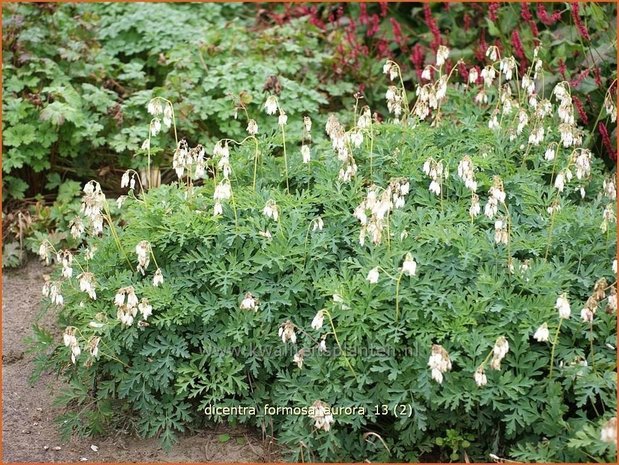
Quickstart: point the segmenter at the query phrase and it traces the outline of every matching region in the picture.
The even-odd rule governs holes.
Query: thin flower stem
[[[174,133],[176,145],[178,148],[178,139],[176,123],[174,107],[171,101],[162,97],[157,97],[160,99],[170,105],[172,112],[172,117]]]
[[[370,180],[372,180],[373,174],[373,151],[374,141],[373,126],[372,117],[370,114],[370,167]]]
[[[257,138],[254,137],[255,144],[254,161],[253,182],[252,184],[254,192],[256,191],[256,184],[257,170],[259,151],[259,146]]]
[[[356,373],[349,360],[339,341],[332,317],[329,311],[325,309],[324,312],[325,314],[328,318],[333,332],[334,338],[338,347],[340,350],[344,359],[350,370],[355,377],[356,379]]]
[[[387,250],[390,251],[391,240],[390,221],[390,213],[387,213],[386,229],[387,243]]]
[[[149,127],[148,136],[147,159],[147,174],[148,186],[150,189],[151,185],[151,132]]]
[[[462,59],[459,59],[455,66],[453,66],[448,75],[445,84],[446,86],[449,81],[452,75],[457,68],[460,63],[464,63]],[[434,116],[434,121],[438,122],[440,118],[441,112],[441,106],[443,98],[438,103],[437,107],[437,111],[435,117]],[[440,77],[434,85],[435,86],[440,81]],[[441,72],[441,76],[442,78],[442,74]]]
[[[231,192],[230,198],[233,211],[235,220],[235,228],[237,231],[238,233],[239,229],[238,216],[237,211],[235,198],[233,192]]]
[[[304,243],[304,255],[303,266],[304,268],[308,257],[307,246],[310,230],[313,226],[316,221],[316,217],[314,219],[310,221],[306,231]]]
[[[396,280],[394,279],[398,279],[396,277],[392,275],[388,272],[382,267],[379,266],[378,269],[385,274],[390,278]]]
[[[145,195],[145,189],[140,176],[138,172],[136,170],[132,169],[128,169],[127,172],[133,172],[137,178],[138,180],[139,186],[142,193],[143,201],[145,206],[148,206],[147,203]],[[150,175],[150,166],[149,168],[149,177]],[[138,200],[140,199],[135,198]]]
[[[155,256],[153,252],[152,245],[150,248],[149,246],[150,253],[154,263],[157,269],[159,269],[160,268],[158,264]]]
[[[410,114],[408,97],[406,91],[404,84],[401,70],[400,66],[396,63],[392,61],[392,66],[396,66],[398,73],[399,78],[401,87],[402,89],[402,93],[403,101],[405,105],[405,111],[402,113],[406,115],[406,118],[408,118]]]
[[[559,324],[556,331],[552,345],[549,372],[548,378],[552,377],[554,358],[555,348],[558,341],[560,330],[562,324],[563,318],[560,318]]]
[[[396,302],[395,313],[395,317],[396,323],[399,319],[399,292],[400,284],[403,274],[403,270],[401,270],[398,276],[396,283],[396,292],[395,296]]]
[[[595,360],[594,355],[593,334],[593,323],[591,320],[589,329],[590,331],[590,350],[591,364],[591,368],[595,373]]]
[[[290,191],[289,187],[288,172],[287,154],[286,145],[286,139],[285,126],[283,125],[279,125],[281,126],[282,136],[283,145],[284,161],[285,168],[286,186],[286,192],[289,193]]]
[[[489,352],[485,358],[479,366],[479,367],[484,368],[485,366],[485,365],[493,354],[494,352],[494,348],[495,347],[491,348]]]
[[[104,205],[106,215],[104,217],[110,227],[110,231],[117,247],[119,251],[123,254],[133,273],[135,270],[125,251],[124,250],[121,245],[120,240],[111,217],[109,205],[106,199]]]
[[[506,246],[507,252],[507,263],[509,269],[509,267],[512,259],[511,254],[511,240],[512,224],[511,215],[506,203],[503,203],[504,206],[507,214],[506,219],[507,217],[507,230],[508,238]]]
[[[319,343],[318,339],[314,338],[312,335],[307,332],[301,327],[293,323],[294,327],[302,333],[307,337],[312,340],[313,343]]]
[[[554,226],[554,222],[556,214],[556,209],[553,208],[552,215],[551,213],[551,218],[548,230],[548,234],[547,245],[544,257],[544,261],[548,259],[549,251],[550,250],[553,231]]]
[[[44,244],[46,242],[51,248],[54,254],[58,255],[58,252],[53,245],[48,239],[43,240]],[[74,256],[73,258],[73,262],[76,263],[82,272],[83,273],[85,272],[84,268],[82,266],[79,262]]]
[[[112,355],[107,354],[102,351],[100,351],[101,355],[109,358],[120,363],[125,367],[127,368],[130,366],[125,363],[119,359]],[[85,337],[79,328],[75,327],[76,331],[77,330],[78,334],[84,341],[88,341],[88,338]],[[103,338],[100,337],[99,342],[101,344],[107,348],[109,350],[109,346],[104,342]]]

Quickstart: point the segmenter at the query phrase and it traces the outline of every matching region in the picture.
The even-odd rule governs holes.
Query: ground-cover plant
[[[145,191],[133,170],[123,175],[122,221],[111,220],[109,201],[96,180],[85,185],[79,232],[88,234],[87,245],[76,254],[42,243],[40,255],[59,264],[42,291],[64,330],[62,339],[38,327],[39,369],[53,369],[70,383],[63,397],[68,409],[60,420],[65,432],[96,433],[117,421],[131,422],[143,436],[160,436],[167,445],[178,432],[220,421],[251,423],[278,440],[292,459],[333,461],[442,459],[484,461],[494,457],[541,461],[613,460],[616,454],[616,286],[615,177],[587,147],[587,133],[576,125],[569,83],[561,82],[547,95],[536,84],[541,65],[537,48],[529,57],[532,64],[522,79],[514,72],[516,60],[491,48],[482,72],[483,89],[451,84],[445,65],[450,50],[440,46],[433,66],[437,77],[408,95],[397,62],[384,63],[389,120],[380,123],[371,109],[359,104],[348,114],[330,115],[324,126],[313,124],[312,114],[298,115],[298,130],[292,130],[286,101],[270,94],[261,109],[271,118],[262,126],[248,112],[244,139],[220,139],[213,148],[181,139],[174,146],[173,165],[179,181]],[[172,101],[159,97],[149,102],[149,133],[177,132]],[[151,163],[152,136],[147,137],[145,163]],[[616,119],[614,102],[609,100],[609,116]],[[324,131],[328,139],[313,136]]]

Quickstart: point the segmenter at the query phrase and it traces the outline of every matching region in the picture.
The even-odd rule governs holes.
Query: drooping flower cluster
[[[218,216],[223,214],[223,202],[229,200],[232,196],[232,187],[229,179],[231,172],[230,156],[228,144],[229,143],[221,141],[216,144],[213,152],[215,157],[218,158],[217,167],[222,174],[222,179],[215,187],[213,196],[214,202],[213,216]]]
[[[615,224],[615,204],[610,202],[605,208],[603,212],[603,220],[600,226],[600,228],[604,234],[608,229],[608,224]]]
[[[38,250],[38,254],[41,260],[44,260],[46,265],[49,265],[51,262],[51,254],[52,250],[51,246],[47,240],[45,240],[40,245]]]
[[[330,411],[330,407],[326,404],[319,400],[316,400],[312,405],[309,416],[314,420],[314,427],[317,429],[321,429],[325,431],[330,431],[331,426],[334,422],[334,418]]]
[[[429,359],[428,364],[431,370],[431,377],[441,385],[443,381],[443,373],[444,373],[452,369],[452,364],[447,351],[440,345],[434,344],[432,348],[431,354]]]
[[[297,366],[298,368],[302,368],[304,360],[305,354],[305,349],[301,348],[293,357],[293,362],[298,365]]]
[[[303,123],[303,133],[301,150],[302,160],[303,163],[306,164],[310,163],[311,159],[310,146],[312,138],[311,137],[311,132],[312,122],[309,116],[304,116]]]
[[[62,271],[61,273],[62,277],[69,279],[73,276],[73,270],[72,265],[73,261],[73,257],[72,253],[68,250],[62,250],[57,253],[56,260],[57,262],[62,264]]]
[[[153,137],[157,136],[162,129],[162,123],[164,128],[168,129],[172,126],[174,119],[174,112],[171,103],[160,98],[156,97],[150,101],[147,107],[147,112],[153,116],[150,125],[150,132]]]
[[[240,304],[240,309],[245,310],[252,310],[256,312],[258,311],[258,302],[250,292],[247,292],[244,296],[244,297]]]
[[[564,319],[568,319],[571,313],[571,309],[570,304],[567,298],[567,294],[563,293],[557,298],[555,306],[559,313],[560,318]]]
[[[506,338],[501,335],[496,341],[492,351],[493,357],[490,363],[491,368],[497,370],[501,370],[501,362],[505,357],[508,352],[509,348],[508,342]]]
[[[144,298],[139,300],[132,285],[118,290],[115,296],[114,302],[117,308],[117,318],[123,324],[127,326],[131,326],[139,311],[142,315],[143,319],[147,320],[152,313],[152,307],[149,303],[148,299]]]
[[[442,74],[436,82],[426,84],[422,86],[418,85],[416,89],[417,100],[413,109],[414,114],[421,120],[425,120],[429,115],[431,110],[437,110],[446,96],[447,90],[448,74]]]
[[[509,241],[509,235],[506,218],[502,218],[495,221],[495,243],[500,244],[507,244]]]
[[[157,268],[157,269],[153,277],[153,285],[154,287],[158,287],[159,285],[163,284],[164,281],[163,276],[161,269]]]
[[[606,298],[606,289],[609,287],[605,278],[601,278],[595,283],[593,292],[586,301],[585,305],[581,311],[581,318],[583,322],[592,323],[596,312],[600,302]],[[612,312],[616,312],[616,294],[614,286],[613,286],[608,297],[608,309]]]
[[[135,189],[136,179],[136,174],[134,170],[128,169],[130,170],[125,171],[122,176],[121,179],[121,183],[120,187],[123,188],[130,187],[128,188],[132,190]]]
[[[549,215],[553,215],[560,211],[561,210],[561,206],[559,198],[555,198],[547,208],[547,212]]]
[[[607,92],[607,93],[604,100],[604,107],[607,114],[611,119],[611,123],[615,123],[617,119],[617,107],[615,102],[612,96],[611,92]]]
[[[95,282],[95,278],[93,273],[89,272],[84,272],[77,276],[79,282],[79,286],[81,291],[87,293],[92,300],[96,300]]]
[[[613,443],[617,446],[617,416],[613,417],[604,424],[601,430],[600,437],[601,441],[609,443]]]
[[[85,230],[85,227],[81,218],[82,217],[76,216],[71,220],[69,224],[71,236],[75,239],[80,239]]]
[[[99,336],[96,336],[91,338],[88,342],[88,350],[90,354],[93,358],[97,358],[99,354],[99,343],[101,339]]]
[[[571,95],[567,83],[563,81],[557,84],[554,89],[553,93],[559,104],[557,111],[559,117],[560,123],[558,128],[561,136],[561,142],[565,148],[582,144],[582,131],[576,126],[575,121],[573,104]]]
[[[394,62],[390,60],[387,60],[385,64],[383,66],[383,72],[384,74],[388,74],[391,81],[395,80],[399,75],[399,66]]]
[[[458,176],[464,183],[467,189],[471,190],[471,205],[469,208],[469,215],[473,218],[479,215],[481,209],[478,196],[476,192],[478,186],[475,177],[475,168],[471,159],[469,156],[465,156],[459,163],[457,172]]]
[[[319,216],[312,221],[312,231],[314,232],[318,231],[322,231],[324,227],[324,223],[323,219]]]
[[[53,282],[49,280],[49,277],[45,277],[45,282],[42,289],[42,295],[47,298],[50,298],[52,304],[62,307],[64,304],[64,299],[60,292],[61,288],[61,282]]]
[[[364,130],[370,128],[372,121],[371,111],[369,107],[365,106],[357,121],[357,128],[360,130]]]
[[[205,150],[203,146],[199,144],[191,149],[183,138],[178,144],[173,156],[173,167],[179,179],[181,179],[185,176],[193,180],[204,179],[206,172],[206,163],[207,163]]]
[[[269,95],[266,100],[264,106],[265,112],[269,115],[273,115],[277,112],[278,108],[278,102],[276,97],[272,95]]]
[[[615,201],[616,199],[616,182],[614,177],[610,177],[612,178],[605,179],[603,182],[603,187],[604,195],[610,199],[611,201]]]
[[[279,218],[279,207],[275,201],[276,200],[270,199],[266,202],[264,209],[263,207],[263,215],[277,222]]]
[[[398,119],[402,114],[403,108],[403,104],[405,97],[402,90],[396,86],[390,85],[387,90],[385,96],[387,102],[387,106],[389,113],[392,113]]]
[[[482,77],[484,84],[485,87],[491,87],[496,77],[496,69],[491,65],[486,65],[481,71],[480,76]]]
[[[317,330],[317,331],[321,329],[323,325],[324,321],[325,310],[324,309],[320,310],[319,310],[312,320],[311,325],[312,329]]]
[[[577,180],[582,180],[590,176],[591,172],[591,166],[592,154],[590,150],[583,148],[581,148],[574,151],[572,157],[572,161],[575,167],[575,172]]]
[[[539,342],[544,342],[548,341],[549,337],[549,331],[548,326],[546,322],[543,323],[543,324],[538,327],[533,336],[533,338]]]
[[[83,190],[84,194],[82,199],[81,212],[89,219],[93,234],[98,235],[103,231],[103,216],[102,212],[104,208],[106,200],[105,196],[102,191],[99,183],[91,179],[85,186]]]
[[[474,374],[474,379],[476,383],[479,387],[483,386],[487,384],[487,379],[484,368],[483,366],[479,366],[476,370]]]
[[[296,343],[296,339],[295,326],[290,320],[285,321],[280,327],[278,331],[279,336],[282,340],[283,344],[289,341],[294,344]]]
[[[508,57],[504,57],[500,60],[499,65],[499,71],[503,73],[506,81],[510,81],[512,79],[514,71],[517,67],[516,59],[512,56]]]
[[[503,185],[502,179],[498,176],[494,176],[493,180],[493,184],[490,188],[488,193],[490,194],[487,202],[485,206],[484,213],[488,218],[492,219],[497,213],[499,204],[505,204],[506,196]]]
[[[416,276],[417,264],[413,257],[411,253],[409,253],[411,252],[407,253],[403,262],[401,270],[402,274],[409,276]]]
[[[357,166],[354,158],[352,152],[349,147],[350,139],[350,134],[346,133],[344,126],[340,123],[335,115],[331,114],[328,118],[325,126],[325,130],[331,141],[333,149],[336,151],[338,159],[342,162],[342,166],[337,177],[343,182],[348,182],[357,174]]]
[[[441,160],[437,161],[430,157],[424,163],[422,169],[425,174],[432,180],[429,186],[429,190],[437,196],[441,194],[443,181],[445,179],[448,177],[448,170],[444,166]]]
[[[375,284],[378,282],[379,278],[379,267],[374,267],[369,271],[367,276],[366,279],[370,284]]]
[[[248,122],[246,130],[247,130],[248,134],[253,136],[257,135],[258,131],[258,127],[257,123],[254,119],[250,119]]]
[[[459,162],[457,172],[458,176],[465,184],[466,188],[470,190],[475,193],[477,189],[477,183],[475,180],[475,175],[474,166],[470,157],[466,156]]]
[[[138,264],[137,269],[142,275],[146,274],[144,273],[150,262],[151,248],[150,242],[143,240],[138,243],[135,248],[135,251],[138,258]]]
[[[366,234],[370,236],[372,243],[379,244],[382,240],[382,235],[383,229],[387,223],[388,217],[392,210],[403,207],[405,202],[405,198],[408,194],[410,189],[410,185],[407,179],[399,178],[391,181],[387,188],[380,192],[378,187],[374,185],[368,188],[368,192],[366,197],[363,201],[355,210],[353,214],[361,222],[361,229],[359,239],[360,244],[364,246]]]
[[[559,172],[555,178],[554,186],[560,193],[564,191],[566,182],[570,182],[573,178],[573,174],[571,170],[567,167]]]
[[[74,365],[77,359],[81,353],[81,350],[77,339],[75,335],[76,328],[70,326],[65,329],[63,336],[63,341],[65,346],[70,348],[71,352],[71,360]]]
[[[230,199],[232,195],[231,185],[228,179],[222,179],[222,181],[215,187],[213,196],[214,200],[214,205],[213,216],[223,215],[223,204],[222,202]]]

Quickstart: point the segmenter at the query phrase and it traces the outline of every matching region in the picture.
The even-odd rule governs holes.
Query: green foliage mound
[[[44,290],[57,310],[65,341],[38,327],[41,369],[53,368],[70,384],[63,398],[69,408],[61,420],[65,432],[98,433],[119,421],[130,421],[143,436],[158,436],[169,445],[177,433],[221,421],[254,425],[273,435],[291,460],[340,461],[488,460],[489,455],[528,461],[566,461],[613,460],[616,447],[600,440],[606,424],[616,413],[616,297],[612,266],[616,240],[613,226],[600,229],[614,214],[615,185],[598,159],[575,142],[563,143],[554,97],[550,113],[541,115],[522,98],[518,105],[530,115],[530,123],[519,130],[518,110],[493,124],[503,88],[487,88],[491,109],[473,104],[474,95],[462,85],[439,92],[446,79],[441,74],[428,90],[441,103],[432,109],[432,125],[423,112],[424,96],[409,103],[402,88],[391,86],[388,101],[396,118],[379,124],[367,108],[326,122],[329,140],[309,136],[324,130],[297,117],[298,131],[280,113],[243,141],[224,140],[212,150],[179,142],[173,155],[180,181],[144,192],[135,184],[124,201],[121,221],[110,221],[108,202],[95,181],[84,188],[84,223],[96,231],[77,255],[58,250],[58,270]],[[265,109],[283,112],[289,102],[270,98]],[[541,144],[530,141],[539,123],[548,128]],[[257,411],[212,411],[205,408],[255,407]],[[565,113],[569,95],[558,93]],[[43,257],[54,252],[42,246]]]

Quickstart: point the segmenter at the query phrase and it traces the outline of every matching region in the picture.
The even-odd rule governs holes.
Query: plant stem
[[[395,297],[396,301],[395,316],[396,323],[398,321],[399,317],[399,292],[400,284],[403,274],[403,269],[399,274],[396,283],[396,293]]]
[[[563,319],[564,318],[560,318],[559,324],[556,331],[552,345],[549,372],[548,378],[552,377],[554,358],[555,348],[558,341],[559,334]]]
[[[257,169],[259,150],[258,141],[254,136],[255,143],[254,162],[253,181],[252,185],[255,193],[256,190],[256,185]]]
[[[285,166],[286,188],[286,192],[288,193],[290,192],[289,188],[288,171],[287,156],[286,145],[286,141],[285,126],[281,125],[282,136],[283,144],[284,162]]]
[[[592,371],[595,371],[594,351],[593,340],[593,323],[591,320],[590,325],[590,347],[591,367]]]
[[[373,127],[372,116],[370,113],[370,179],[372,182],[373,172],[373,150],[374,140]]]
[[[328,316],[330,324],[333,331],[334,338],[338,347],[340,350],[345,361],[353,375],[356,377],[356,373],[351,364],[348,358],[339,341],[335,328],[332,317],[329,311],[325,309],[324,313]]]
[[[110,228],[110,231],[114,239],[116,245],[118,249],[124,256],[132,272],[135,272],[130,260],[121,245],[120,240],[111,217],[107,200],[105,200],[104,206],[106,215],[104,216]]]
[[[547,260],[548,258],[550,248],[554,224],[555,217],[556,213],[556,209],[553,208],[553,211],[551,215],[551,218],[548,231],[548,236],[547,245],[545,253],[544,260]]]

